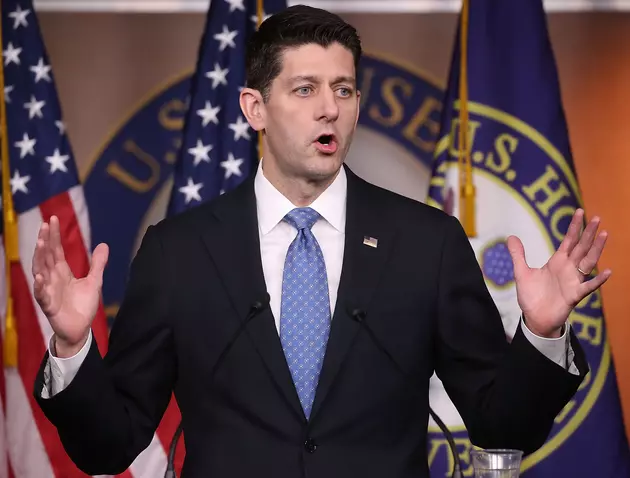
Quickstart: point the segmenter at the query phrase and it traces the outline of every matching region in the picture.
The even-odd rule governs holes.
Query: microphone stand
[[[165,473],[164,478],[177,478],[174,465],[175,454],[177,446],[177,443],[183,431],[182,423],[181,420],[174,434],[169,447],[169,452],[168,457],[167,468]]]
[[[223,349],[216,362],[211,373],[211,380],[213,380],[218,368],[237,339],[245,329],[249,322],[261,312],[265,308],[269,305],[270,297],[268,292],[262,300],[256,301],[252,304],[249,312],[229,341],[225,348]],[[177,443],[183,431],[183,424],[181,420],[175,432],[170,444],[167,464],[167,468],[165,472],[164,478],[177,478],[174,462]]]
[[[367,315],[365,311],[359,308],[347,310],[351,318],[360,324],[368,334],[377,346],[388,358],[398,372],[407,380],[407,376],[403,369],[398,363],[393,356],[381,342],[371,328],[365,319]],[[461,471],[461,462],[455,446],[454,439],[449,429],[436,413],[429,406],[429,412],[432,417],[445,436],[454,460],[454,466],[451,478],[462,478]]]
[[[446,425],[430,406],[429,413],[445,436],[447,440],[454,462],[454,467],[450,478],[462,478],[461,469],[461,463],[452,434]],[[164,478],[177,478],[174,466],[174,459],[178,441],[183,431],[183,426],[181,420],[170,442],[167,467]],[[369,334],[386,354],[394,364],[399,371],[404,374],[402,370],[398,364],[375,336],[368,324],[364,322],[365,314],[363,311],[356,309],[350,315],[365,327]],[[243,328],[266,304],[256,303],[252,308],[251,312],[233,338],[234,339],[239,335]],[[232,339],[224,351],[225,354],[233,343]],[[217,363],[213,372],[213,376],[216,371]]]
[[[450,450],[453,457],[454,465],[453,471],[450,478],[462,478],[461,469],[461,462],[454,442],[454,438],[452,434],[446,425],[434,411],[430,406],[429,408],[429,412],[431,416],[445,436],[449,445]]]

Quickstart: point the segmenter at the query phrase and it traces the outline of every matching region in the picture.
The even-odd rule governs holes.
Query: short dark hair
[[[246,86],[259,91],[267,102],[271,83],[280,73],[282,64],[281,60],[284,49],[314,43],[326,47],[336,42],[347,48],[352,52],[356,71],[357,71],[362,52],[361,42],[357,30],[337,15],[322,9],[301,5],[295,5],[273,15],[263,22],[249,40],[246,53]]]

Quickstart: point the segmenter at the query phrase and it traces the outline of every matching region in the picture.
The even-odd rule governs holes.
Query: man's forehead
[[[301,76],[319,77],[321,80],[339,77],[355,77],[355,69],[353,56],[350,51],[338,44],[334,44],[328,47],[323,47],[316,44],[309,44],[298,47],[291,47],[284,50],[281,59],[282,65],[281,74],[285,79],[289,79]]]

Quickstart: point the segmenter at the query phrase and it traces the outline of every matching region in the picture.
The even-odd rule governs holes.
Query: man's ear
[[[358,122],[360,114],[361,104],[361,92],[357,89],[356,93],[357,99],[356,98],[357,104],[357,111],[355,121],[355,129],[356,129]]]
[[[257,90],[249,88],[243,88],[240,94],[239,99],[240,108],[249,124],[255,131],[259,131],[265,129],[265,107],[261,93]]]

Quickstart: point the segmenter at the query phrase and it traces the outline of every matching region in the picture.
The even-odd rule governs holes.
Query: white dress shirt
[[[278,331],[280,330],[280,312],[282,289],[283,268],[288,249],[297,234],[297,230],[282,219],[296,207],[267,180],[262,171],[262,164],[259,168],[254,185],[256,198],[262,263],[265,281],[270,298],[270,306],[273,313]],[[342,266],[345,238],[345,207],[347,184],[345,171],[343,167],[331,185],[309,206],[321,216],[311,228],[322,250],[327,273],[331,314],[335,307]]]
[[[288,248],[297,234],[297,230],[283,220],[284,216],[296,207],[270,183],[264,175],[261,160],[254,183],[259,229],[260,244],[263,272],[278,333],[280,329],[280,308],[281,304],[283,268]],[[328,279],[331,314],[335,307],[342,266],[344,246],[347,181],[345,171],[342,167],[335,180],[310,206],[321,215],[311,229],[321,248],[326,266]],[[41,395],[46,399],[64,389],[71,382],[88,352],[91,336],[91,332],[85,345],[75,356],[63,359],[53,356],[45,371],[45,385]],[[558,338],[544,338],[533,334],[521,320],[521,324],[526,337],[541,353],[565,369],[569,357],[569,371],[574,374],[579,374],[574,362],[568,334],[569,323],[565,326],[563,335]]]

